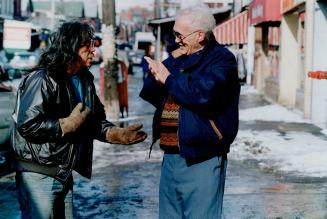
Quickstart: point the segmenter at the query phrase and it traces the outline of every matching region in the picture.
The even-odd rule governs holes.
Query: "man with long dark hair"
[[[50,47],[41,55],[38,66],[34,69],[22,80],[17,93],[17,102],[13,117],[15,121],[15,127],[12,137],[12,146],[16,160],[15,165],[18,197],[23,218],[72,218],[72,190],[73,184],[72,171],[74,170],[83,176],[89,178],[91,177],[92,163],[93,139],[97,139],[104,142],[120,144],[132,144],[140,142],[146,138],[146,134],[140,130],[143,125],[137,124],[124,128],[120,128],[106,120],[104,108],[96,94],[92,74],[88,71],[94,54],[93,30],[88,24],[77,22],[68,22],[61,25],[57,31],[52,35]]]

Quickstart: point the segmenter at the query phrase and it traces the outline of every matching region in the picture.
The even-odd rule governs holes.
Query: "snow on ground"
[[[257,90],[252,86],[246,85],[245,85],[241,87],[241,95],[248,94],[259,94]]]
[[[275,171],[279,171],[293,173],[300,176],[323,177],[327,177],[327,164],[326,160],[327,154],[327,130],[321,130],[322,137],[306,132],[287,132],[285,135],[273,130],[269,131],[239,130],[238,136],[231,147],[231,152],[229,156],[232,159],[238,159],[242,160],[249,159],[253,159],[258,160],[263,168],[273,169]],[[309,121],[303,119],[301,114],[276,104],[275,104],[240,110],[240,121],[251,121],[255,120],[288,122],[299,123],[309,123]],[[253,88],[249,87],[242,90],[242,94],[257,93]]]
[[[115,165],[124,165],[133,163],[148,162],[160,162],[162,158],[162,151],[157,149],[152,150],[150,159],[149,156],[149,144],[147,139],[144,145],[142,142],[138,145],[111,145],[103,142],[95,141],[93,156],[93,168],[95,169],[108,166]],[[152,147],[159,147],[157,144]]]
[[[262,168],[272,169],[275,171],[289,172],[300,176],[323,177],[327,177],[327,164],[326,160],[327,154],[327,141],[311,134],[302,132],[294,132],[288,133],[284,136],[275,131],[263,131],[241,130],[238,135],[234,143],[231,147],[231,152],[229,156],[232,159],[242,160],[249,159],[254,159],[259,161]]]
[[[309,122],[303,119],[302,120],[302,115],[287,109],[286,108],[282,106],[277,104],[272,104],[274,105],[267,105],[248,109],[244,110],[240,110],[240,120],[247,121],[259,120],[268,121],[275,121],[294,122],[299,122],[303,123],[307,122],[308,123]]]

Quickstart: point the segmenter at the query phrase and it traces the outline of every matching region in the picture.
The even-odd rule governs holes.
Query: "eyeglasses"
[[[180,39],[178,40],[182,41],[191,35],[197,32],[200,32],[200,30],[195,30],[197,31],[194,31],[190,33],[185,36],[179,33],[180,32],[173,31],[173,36],[174,34],[175,38]]]
[[[90,39],[90,41],[84,44],[79,45],[82,47],[84,47],[85,46],[89,48],[87,49],[93,49],[95,46],[95,40],[94,39]]]

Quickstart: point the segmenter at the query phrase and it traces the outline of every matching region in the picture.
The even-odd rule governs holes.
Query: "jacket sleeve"
[[[142,89],[139,95],[140,97],[151,104],[155,107],[157,108],[160,107],[161,104],[167,93],[167,91],[165,87],[161,85],[158,84],[152,75],[153,74],[148,74],[148,75],[144,81],[144,84]]]
[[[55,92],[59,89],[53,89],[48,86],[57,86],[53,83],[51,83],[50,79],[44,76],[45,73],[37,72],[24,80],[18,91],[18,100],[16,108],[17,120],[17,129],[21,136],[31,143],[38,143],[53,142],[60,138],[61,138],[62,132],[60,127],[58,118],[55,117],[55,112],[53,112],[54,107],[52,105],[55,100],[57,94]]]
[[[107,120],[106,121],[106,117],[104,107],[103,105],[96,94],[95,95],[94,106],[96,119],[98,120],[98,127],[96,128],[97,130],[95,136],[96,139],[103,142],[107,142],[106,139],[106,132],[107,130],[115,125]]]
[[[227,109],[230,104],[238,97],[239,89],[239,85],[237,77],[237,67],[235,59],[233,55],[227,56],[220,59],[214,60],[201,70],[193,70],[191,74],[186,72],[179,74],[171,74],[167,79],[165,84],[168,88],[169,92],[180,105],[193,111],[203,115],[207,115],[220,113]]]

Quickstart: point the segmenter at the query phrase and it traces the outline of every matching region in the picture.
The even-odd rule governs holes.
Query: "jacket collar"
[[[198,65],[204,56],[207,56],[212,50],[212,48],[220,44],[216,41],[214,37],[210,37],[209,41],[208,42],[204,47],[204,48],[188,56],[184,56],[183,59],[184,57],[182,68],[184,70],[192,68]]]
[[[83,80],[84,79],[85,79],[93,81],[94,77],[90,71],[86,68],[82,68],[82,69],[78,71],[75,75],[79,77],[79,78]],[[66,74],[65,73],[66,79],[67,79],[71,77],[70,75]]]

